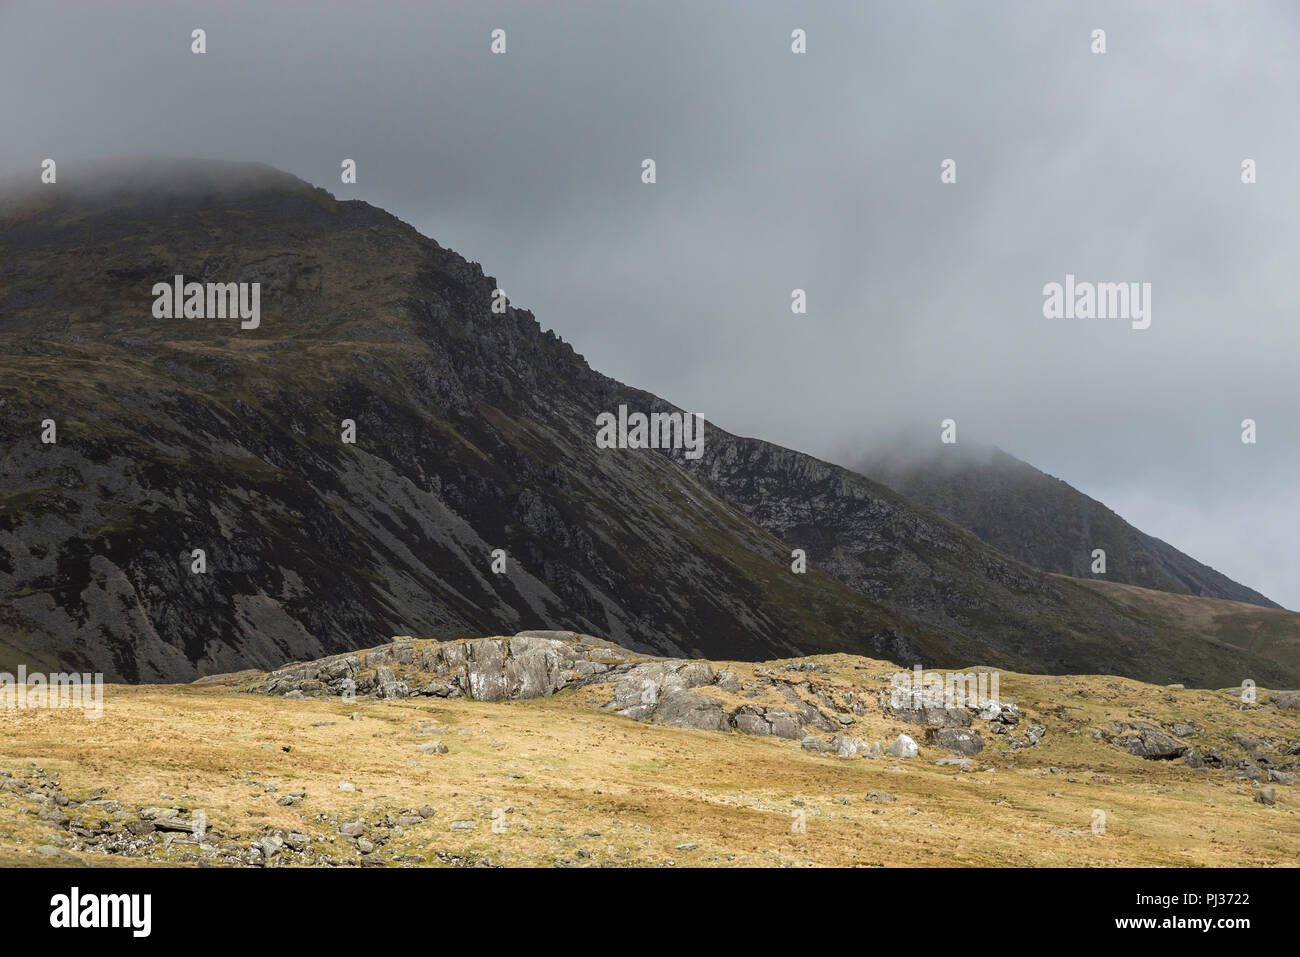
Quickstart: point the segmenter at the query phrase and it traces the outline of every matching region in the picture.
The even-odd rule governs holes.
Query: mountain
[[[1030,672],[1104,672],[1201,685],[1300,683],[1300,649],[1281,637],[1262,654],[1238,619],[1191,635],[1135,604],[1019,563],[933,512],[854,472],[707,424],[703,451],[599,448],[597,418],[620,411],[680,413],[667,402],[601,375],[524,309],[493,312],[495,279],[388,213],[255,164],[159,161],[96,167],[76,182],[5,190],[0,205],[0,661],[103,671],[111,681],[172,680],[339,654],[398,633],[440,638],[550,627],[600,635],[641,653],[754,660],[808,653],[856,652],[910,664],[990,664]],[[254,328],[236,318],[156,318],[154,286],[184,282],[260,284],[260,312]],[[791,551],[807,550],[807,573],[791,573]]]
[[[915,449],[879,448],[862,457],[855,469],[947,518],[1005,554],[1045,571],[1171,592],[1280,608],[1268,598],[1130,525],[1110,509],[1062,481],[994,447],[965,442],[921,452]],[[1106,573],[1092,574],[1092,552],[1099,547],[1106,552]]]

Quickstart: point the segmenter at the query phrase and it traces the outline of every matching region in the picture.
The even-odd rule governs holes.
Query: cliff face
[[[102,182],[100,194],[12,199],[0,224],[4,487],[0,502],[0,592],[13,660],[59,660],[130,680],[167,679],[347,650],[398,632],[434,635],[535,627],[575,628],[662,653],[789,654],[801,648],[866,646],[895,619],[821,573],[788,577],[781,544],[660,455],[595,448],[595,420],[617,389],[525,312],[492,313],[493,278],[380,210],[328,196],[280,173],[202,165],[183,170]],[[261,282],[259,328],[244,331],[237,320],[153,318],[151,288],[178,274],[193,282]],[[56,422],[57,442],[39,441],[45,419]],[[206,572],[194,573],[193,550],[205,551]],[[347,419],[355,422],[355,445],[342,441]],[[495,549],[505,552],[505,572],[493,571]]]
[[[7,196],[0,204],[0,438],[0,665],[32,662],[103,671],[111,680],[169,680],[332,655],[404,633],[434,638],[550,627],[600,635],[641,652],[754,660],[804,653],[854,650],[910,663],[982,661],[1033,670],[1109,670],[1157,680],[1237,682],[1243,655],[1198,637],[1198,654],[1171,661],[1158,628],[1127,606],[1009,559],[957,527],[856,474],[707,425],[703,458],[596,446],[596,417],[625,403],[639,412],[673,407],[600,375],[524,310],[492,311],[494,279],[383,211],[330,195],[265,167],[204,163],[140,167],[97,175],[94,193],[62,186]],[[247,330],[235,319],[155,319],[152,286],[179,275],[192,282],[260,282],[260,324]],[[1294,684],[1300,666],[1246,653],[1252,676]],[[808,573],[791,574],[791,549],[808,549]],[[42,443],[43,421],[54,420],[57,441]]]

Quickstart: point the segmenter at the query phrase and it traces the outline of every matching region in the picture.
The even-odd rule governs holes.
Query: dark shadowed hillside
[[[596,416],[619,408],[672,411],[668,403],[604,377],[523,309],[492,313],[493,277],[385,212],[256,165],[170,162],[97,170],[90,192],[69,175],[53,186],[5,194],[0,211],[0,663],[40,662],[100,670],[117,679],[148,681],[280,664],[375,644],[396,633],[438,637],[560,627],[603,636],[638,651],[751,660],[836,650],[956,666],[979,662],[1027,671],[1113,672],[1151,680],[1224,685],[1249,674],[1262,683],[1300,684],[1300,651],[1280,642],[1267,655],[1216,632],[1176,634],[1137,605],[1023,565],[934,513],[853,472],[708,425],[703,458],[596,446]],[[242,330],[237,319],[154,319],[151,288],[179,273],[188,281],[261,283],[260,326]],[[807,549],[808,573],[791,573],[791,549]],[[57,443],[41,442],[44,420],[57,424]],[[342,441],[345,419],[355,423],[355,444]],[[505,572],[492,569],[495,549],[506,553]],[[194,572],[194,550],[203,550],[207,568]]]
[[[1266,597],[1130,525],[1110,509],[1065,483],[998,449],[966,442],[921,452],[917,450],[877,449],[862,459],[857,470],[948,518],[1004,553],[1044,571],[1127,584],[1176,593],[1245,602],[1271,608],[1280,607]],[[1091,573],[1093,549],[1105,549],[1107,561],[1105,576]]]

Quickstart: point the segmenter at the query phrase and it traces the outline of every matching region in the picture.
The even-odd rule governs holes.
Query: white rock
[[[901,759],[908,759],[917,757],[918,753],[918,747],[915,741],[907,735],[901,734],[887,747],[887,753]]]

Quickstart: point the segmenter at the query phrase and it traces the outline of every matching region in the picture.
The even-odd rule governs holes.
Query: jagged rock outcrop
[[[648,657],[599,638],[576,633],[532,630],[512,636],[438,642],[402,638],[374,649],[283,666],[263,678],[249,689],[298,701],[318,696],[359,695],[382,700],[411,697],[467,698],[484,701],[504,701],[542,697],[570,689],[606,687],[609,694],[601,706],[636,720],[696,730],[729,731],[801,741],[804,749],[849,758],[878,755],[881,749],[840,730],[865,710],[859,696],[851,691],[818,687],[808,680],[791,680],[777,675],[814,671],[795,662],[760,673],[758,684],[745,685],[728,669],[715,670],[709,662]],[[735,702],[734,696],[778,695],[789,707]]]
[[[1115,736],[1113,741],[1115,745],[1140,757],[1153,760],[1171,760],[1182,756],[1188,751],[1188,745],[1157,727],[1147,722],[1111,722],[1110,729]]]
[[[928,742],[934,747],[968,757],[978,754],[983,748],[983,741],[978,732],[965,728],[946,727],[930,729],[927,735]]]
[[[736,728],[744,733],[762,736],[773,736],[796,740],[802,737],[802,726],[799,714],[784,709],[766,708],[744,705],[733,714],[733,722]]]
[[[607,641],[578,633],[534,630],[510,636],[430,643],[406,638],[366,651],[286,666],[268,674],[255,690],[297,700],[320,695],[362,695],[379,699],[434,697],[498,701],[543,697],[568,689],[608,686],[609,696],[602,706],[635,720],[696,730],[727,731],[799,741],[803,750],[845,758],[876,757],[883,753],[879,743],[869,744],[844,731],[866,710],[856,691],[816,684],[812,679],[785,677],[827,670],[814,662],[794,661],[757,671],[757,683],[745,685],[731,669],[715,670],[708,661],[656,658],[639,654]],[[1020,723],[1020,711],[1013,702],[987,701],[961,708],[926,706],[922,699],[904,695],[897,701],[886,691],[878,697],[882,715],[926,727],[926,740],[931,747],[965,756],[977,755],[984,747],[983,737],[971,727],[977,717],[1012,750],[1037,745],[1046,731],[1045,726],[1031,723],[1023,737],[1008,733]],[[899,758],[917,757],[920,748],[911,736],[899,735],[887,752]],[[777,695],[787,704],[734,703],[734,696]]]

